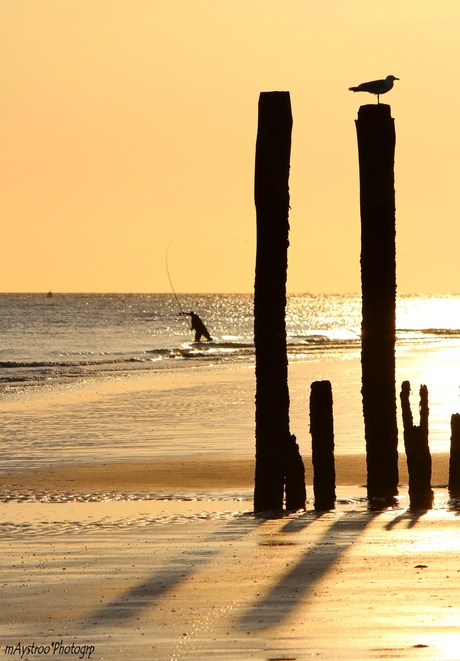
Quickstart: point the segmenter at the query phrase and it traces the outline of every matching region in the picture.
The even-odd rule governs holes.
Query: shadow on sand
[[[363,532],[379,512],[368,512],[359,514],[351,512],[336,520],[327,529],[322,536],[266,594],[253,604],[240,619],[238,624],[240,629],[249,630],[254,629],[254,611],[258,611],[259,629],[268,629],[281,623],[302,602],[306,600],[317,582],[338,560]],[[284,529],[284,533],[289,525],[289,532],[295,532],[294,525],[289,522]]]
[[[109,622],[118,623],[124,620],[128,621],[136,617],[143,611],[149,608],[170,591],[176,588],[204,566],[215,556],[219,553],[222,549],[209,546],[224,537],[226,543],[236,542],[263,524],[267,519],[244,516],[231,521],[212,535],[204,539],[203,543],[196,547],[186,548],[187,552],[185,558],[182,548],[179,556],[171,557],[166,565],[156,571],[146,579],[129,589],[112,601],[92,613],[87,622]]]

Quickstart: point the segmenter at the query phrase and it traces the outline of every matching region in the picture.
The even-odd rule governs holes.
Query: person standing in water
[[[191,311],[183,314],[191,317],[191,326],[192,330],[195,330],[195,342],[199,342],[201,337],[203,336],[209,341],[213,340],[212,339],[206,327],[203,322],[197,314]]]

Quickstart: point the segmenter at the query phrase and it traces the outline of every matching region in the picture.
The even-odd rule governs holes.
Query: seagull
[[[379,95],[386,93],[392,89],[395,81],[400,79],[392,75],[390,75],[383,79],[362,83],[356,87],[350,87],[348,91],[359,92],[368,92],[377,95],[378,101],[379,104]]]

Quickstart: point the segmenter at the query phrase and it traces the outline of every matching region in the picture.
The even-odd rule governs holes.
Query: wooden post
[[[315,381],[311,384],[310,405],[310,430],[312,438],[312,459],[314,471],[313,480],[315,511],[325,511],[334,509],[336,497],[335,486],[334,441],[333,416],[333,405],[332,390],[330,381]]]
[[[257,222],[257,247],[255,277],[254,312],[254,332],[256,363],[256,457],[254,503],[255,512],[283,509],[284,485],[289,496],[288,509],[302,509],[306,500],[305,487],[298,483],[304,466],[296,443],[289,430],[289,404],[287,350],[285,319],[288,237],[289,227],[289,181],[292,117],[289,92],[266,92],[260,94],[255,166],[255,199]]]
[[[295,435],[290,435],[285,451],[283,463],[284,467],[285,497],[286,511],[295,511],[306,508],[306,501],[305,470],[303,462]]]
[[[367,486],[369,506],[376,507],[392,504],[398,492],[398,443],[395,372],[396,282],[394,164],[395,140],[395,129],[389,106],[385,104],[374,104],[360,107],[356,122],[359,156],[361,229],[362,334],[362,395],[367,457]]]
[[[453,499],[460,499],[460,414],[456,413],[451,416],[451,441],[450,448],[449,471],[449,479],[448,486],[450,497]]]
[[[410,381],[403,381],[400,394],[404,431],[404,440],[409,477],[409,490],[410,506],[411,510],[420,509],[426,510],[432,508],[434,496],[431,486],[432,461],[428,441],[428,418],[429,414],[428,399],[428,391],[425,385],[420,386],[420,426],[414,425],[409,399],[410,391]]]

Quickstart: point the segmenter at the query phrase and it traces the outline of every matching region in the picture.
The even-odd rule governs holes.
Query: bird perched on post
[[[348,91],[359,92],[368,92],[377,95],[378,101],[379,104],[379,96],[386,93],[392,89],[395,81],[400,79],[392,75],[390,75],[383,79],[362,83],[355,87],[350,87]]]

